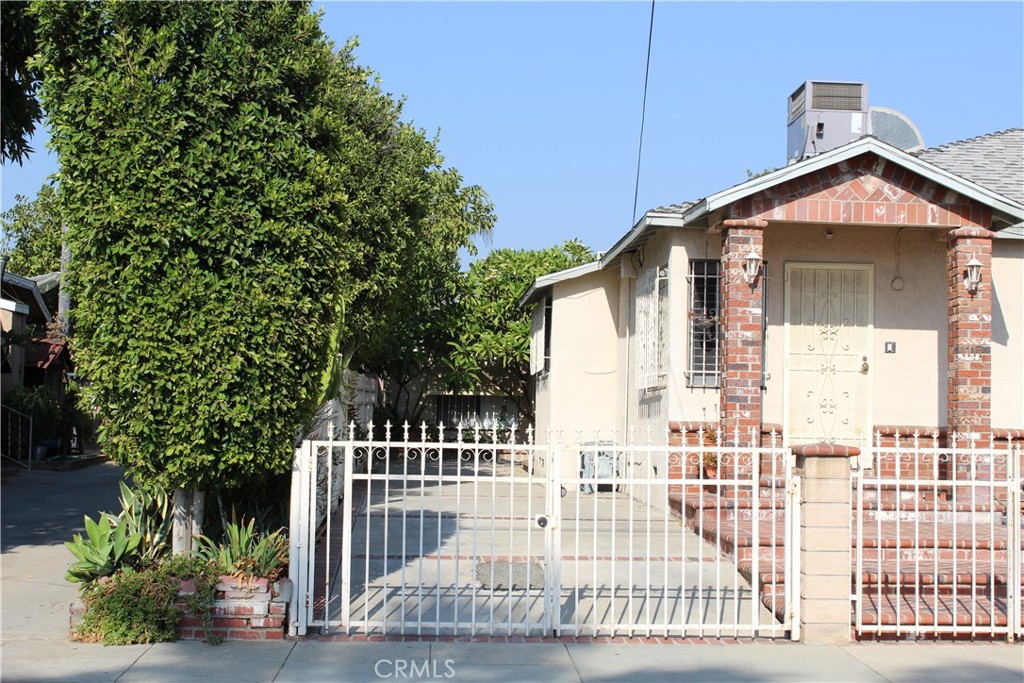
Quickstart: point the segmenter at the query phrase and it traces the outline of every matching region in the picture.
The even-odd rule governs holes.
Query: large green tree
[[[26,156],[33,151],[28,143],[42,114],[36,94],[39,78],[39,70],[30,62],[36,50],[34,17],[27,11],[28,4],[27,0],[3,0],[0,4],[0,137],[2,141],[0,156],[3,162],[14,161],[21,164]]]
[[[26,276],[31,276],[58,271],[60,267],[62,223],[54,185],[47,184],[42,186],[34,199],[17,194],[15,206],[0,215],[0,224],[4,237],[3,251],[9,256],[8,270]]]
[[[520,416],[530,423],[533,418],[531,377],[529,372],[531,319],[529,312],[518,308],[519,299],[539,276],[591,262],[595,257],[588,247],[577,240],[570,240],[558,246],[542,250],[498,249],[471,264],[466,276],[459,314],[461,322],[447,358],[447,381],[453,388],[466,391],[481,387],[495,387],[503,394],[518,400]]]
[[[294,435],[309,420],[347,360],[372,357],[376,338],[396,328],[382,313],[392,301],[414,298],[416,281],[435,282],[473,235],[494,221],[485,195],[442,164],[435,142],[400,120],[401,104],[380,90],[370,71],[355,64],[351,44],[334,53],[308,3],[273,2],[193,3],[39,3],[43,96],[61,165],[59,198],[75,260],[71,270],[79,370],[89,381],[89,396],[101,408],[103,447],[140,477],[181,488],[236,484],[288,469]]]
[[[307,5],[299,3],[234,3],[48,2],[35,5],[40,27],[40,64],[44,71],[43,99],[60,163],[61,206],[74,256],[70,277],[75,296],[75,343],[80,371],[90,382],[88,393],[101,409],[103,448],[139,476],[179,488],[242,480],[288,467],[291,435],[313,409],[339,305],[346,206],[342,172],[328,158],[343,132],[325,127],[322,104],[331,85],[332,52]]]

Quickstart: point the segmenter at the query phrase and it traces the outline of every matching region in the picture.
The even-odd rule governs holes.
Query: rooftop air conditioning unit
[[[803,159],[843,145],[859,138],[868,132],[867,83],[807,81],[793,92],[789,98],[787,149],[787,163],[794,163]]]
[[[924,143],[919,131],[909,118],[897,111],[881,107],[869,107],[866,83],[806,81],[788,97],[787,163],[791,164],[846,144],[866,135],[872,135],[889,144],[909,152],[924,149]]]

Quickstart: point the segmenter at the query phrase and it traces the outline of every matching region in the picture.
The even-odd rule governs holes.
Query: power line
[[[651,4],[650,21],[645,72],[642,110],[640,131],[639,138],[636,177],[632,215],[630,225],[634,224],[636,220],[636,215],[638,198],[641,164],[646,105],[650,65],[651,50],[653,35],[655,0],[652,0]]]

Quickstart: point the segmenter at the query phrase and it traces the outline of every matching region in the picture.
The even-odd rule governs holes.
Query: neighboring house
[[[0,372],[0,391],[4,396],[15,387],[27,385],[32,386],[46,383],[45,374],[40,382],[37,363],[42,359],[47,369],[54,363],[47,353],[43,359],[30,342],[33,330],[44,326],[51,321],[51,315],[39,289],[33,280],[5,271],[0,292],[0,325],[2,329],[2,368]],[[30,375],[26,382],[26,371]]]
[[[657,443],[692,441],[697,426],[718,428],[721,443],[742,445],[775,433],[783,445],[823,442],[854,445],[873,435],[912,431],[989,435],[1001,428],[1024,428],[1024,132],[1013,129],[911,153],[868,135],[693,202],[651,210],[596,262],[539,278],[522,298],[521,305],[533,308],[532,366],[537,380],[536,431],[558,430],[608,439],[614,429],[621,443],[629,431]]]

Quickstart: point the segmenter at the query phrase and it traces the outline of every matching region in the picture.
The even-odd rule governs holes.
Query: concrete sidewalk
[[[274,642],[258,643],[229,642],[215,647],[194,641],[118,647],[79,644],[53,640],[5,641],[0,649],[3,680],[32,682],[181,681],[257,681],[378,683],[382,681],[525,682],[698,682],[705,681],[856,682],[910,681],[917,682],[1021,682],[1024,648],[1000,644],[868,644],[840,647],[793,644],[669,645],[441,643]]]
[[[76,590],[62,578],[72,558],[62,544],[82,525],[82,515],[117,509],[119,467],[106,464],[69,472],[27,472],[4,484],[0,496],[3,553],[0,559],[0,680],[13,682],[170,681],[351,681],[362,682],[426,680],[479,682],[610,681],[958,681],[1024,682],[1024,649],[1018,645],[894,643],[832,647],[787,643],[666,645],[555,643],[525,644],[416,642],[406,643],[321,642],[313,640],[257,643],[231,642],[216,646],[192,642],[116,647],[68,642],[68,607]]]

